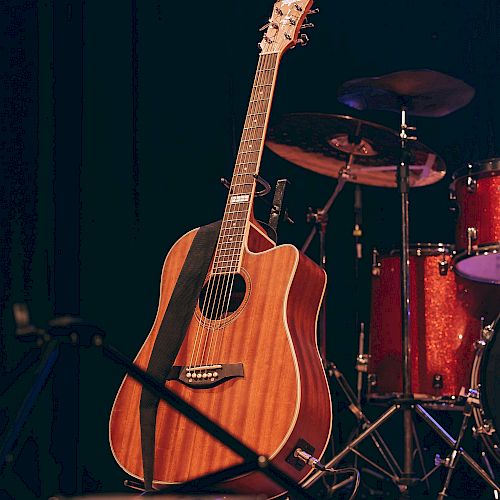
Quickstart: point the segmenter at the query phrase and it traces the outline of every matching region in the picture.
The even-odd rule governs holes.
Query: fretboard
[[[212,273],[216,274],[235,273],[239,271],[244,246],[247,238],[257,177],[259,169],[277,73],[279,58],[277,53],[269,53],[260,56],[246,116],[230,188],[215,254]]]

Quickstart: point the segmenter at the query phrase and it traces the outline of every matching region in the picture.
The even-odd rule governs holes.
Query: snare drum
[[[495,321],[484,329],[483,338],[477,344],[476,356],[473,365],[471,380],[471,387],[479,390],[480,407],[473,407],[473,413],[476,423],[476,432],[481,438],[496,461],[500,464],[500,439],[498,433],[500,429],[500,393],[499,389],[500,369],[500,314]]]
[[[456,243],[457,253],[454,259],[454,267],[457,273],[470,280],[482,282],[500,284],[500,157],[471,164],[466,168],[459,170],[452,175],[454,180],[451,186],[452,196],[456,198],[459,211],[456,228]]]
[[[474,355],[473,343],[481,337],[481,320],[472,314],[461,298],[463,290],[451,268],[453,249],[452,245],[434,244],[410,245],[409,287],[410,309],[410,335],[411,391],[417,399],[455,399],[463,388],[468,389]],[[370,327],[369,334],[369,396],[373,398],[386,397],[402,393],[402,341],[400,263],[399,252],[394,251],[383,257],[373,267]]]

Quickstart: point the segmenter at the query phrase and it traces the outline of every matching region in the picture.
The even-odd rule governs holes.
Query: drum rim
[[[450,243],[445,243],[441,242],[435,243],[431,243],[417,242],[419,243],[410,244],[409,247],[410,255],[419,255],[419,253],[422,255],[452,255],[455,249],[455,245]],[[396,248],[387,252],[380,254],[380,258],[398,256],[402,250],[400,248]]]
[[[466,167],[462,167],[454,172],[452,176],[453,183],[469,176],[474,176],[478,175],[482,173],[496,173],[500,174],[500,157],[492,157],[492,158],[471,162]]]
[[[480,256],[486,253],[496,254],[500,253],[500,242],[496,242],[494,243],[489,243],[478,245],[474,249],[474,253],[469,253],[464,249],[460,249],[454,254],[452,262],[452,266],[456,274],[457,274],[463,278],[469,280],[487,284],[498,284],[498,282],[494,280],[474,279],[470,276],[460,271],[457,265],[468,258]]]
[[[489,354],[488,347],[492,345],[493,339],[498,340],[495,335],[500,335],[500,313],[499,316],[495,319],[491,325],[493,333],[491,337],[481,348],[477,350],[473,363],[471,373],[471,388],[479,388],[479,408],[475,407],[472,408],[475,421],[478,427],[482,427],[487,420],[491,420],[492,424],[496,424],[489,417],[492,413],[485,394],[482,390],[481,383],[485,378],[485,372]],[[494,425],[495,431],[492,436],[482,433],[478,433],[481,438],[493,457],[500,463],[500,455],[498,449],[495,452],[495,445],[500,445],[500,440],[498,435],[498,431]],[[484,338],[481,340],[484,342]]]

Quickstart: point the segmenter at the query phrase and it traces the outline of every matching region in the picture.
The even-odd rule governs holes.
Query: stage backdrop
[[[0,354],[1,372],[0,435],[2,442],[10,436],[20,404],[34,383],[40,350],[35,341],[21,342],[11,314],[14,303],[27,303],[33,324],[44,330],[53,317],[64,315],[81,318],[105,331],[107,340],[132,359],[147,335],[155,315],[162,261],[175,240],[187,231],[221,217],[227,192],[218,179],[230,178],[258,54],[259,27],[266,23],[273,5],[268,1],[175,4],[161,0],[100,2],[96,0],[40,1],[0,0],[0,270]],[[347,80],[410,69],[433,69],[464,80],[477,90],[470,105],[444,118],[410,118],[419,139],[444,159],[448,173],[439,183],[410,192],[410,242],[454,243],[454,215],[449,211],[448,190],[453,172],[470,162],[498,155],[500,101],[497,94],[500,62],[499,4],[493,0],[463,1],[427,0],[419,2],[317,2],[321,12],[309,20],[317,26],[309,32],[310,44],[285,54],[276,89],[272,121],[289,112],[314,112],[348,115],[398,129],[399,115],[386,112],[358,112],[337,102],[337,88]],[[96,491],[123,491],[124,474],[115,463],[108,446],[107,419],[123,372],[95,348],[64,342],[43,391],[32,402],[33,408],[1,472],[0,498],[45,498],[58,491],[68,495]],[[383,252],[399,247],[399,200],[396,190],[363,185],[363,258],[356,266],[353,236],[353,184],[346,185],[330,211],[327,236],[327,355],[354,382],[359,322],[370,323],[370,253],[375,246]],[[335,188],[336,181],[290,164],[266,149],[260,173],[273,185],[280,178],[288,178],[287,209],[295,224],[281,226],[278,239],[301,247],[312,228],[306,221],[307,207],[322,208]],[[256,213],[265,221],[269,214],[269,199],[256,201]],[[314,240],[307,254],[318,262],[318,241]]]

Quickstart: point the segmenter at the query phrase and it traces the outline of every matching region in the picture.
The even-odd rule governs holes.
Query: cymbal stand
[[[314,211],[310,207],[307,217],[307,222],[314,222],[314,226],[301,249],[302,254],[306,252],[316,234],[319,233],[319,264],[322,269],[326,271],[326,235],[328,220],[328,213],[334,201],[337,197],[344,186],[347,177],[341,173],[338,178],[337,186],[332,194],[323,208]],[[324,367],[327,367],[326,344],[326,292],[322,300],[319,316],[318,341],[320,354]]]
[[[406,110],[403,105],[401,109],[400,142],[401,152],[400,163],[397,173],[397,182],[400,195],[401,221],[401,257],[400,262],[401,284],[401,308],[402,330],[402,365],[403,399],[407,400],[412,398],[411,361],[411,348],[409,322],[410,318],[409,273],[409,161],[409,152],[407,148],[407,141],[416,139],[416,137],[407,135],[407,130],[414,131],[415,127],[409,127],[406,122]],[[407,486],[414,481],[413,468],[413,430],[412,411],[410,407],[405,407],[403,411],[404,451],[402,484]]]
[[[409,225],[408,220],[409,162],[409,155],[406,146],[407,141],[415,139],[407,135],[407,130],[416,130],[406,124],[406,110],[401,108],[401,157],[398,173],[398,185],[401,196],[401,300],[403,360],[402,366],[403,372],[403,397],[395,398],[391,406],[373,422],[366,421],[365,429],[349,443],[324,466],[332,468],[351,452],[363,457],[356,448],[366,437],[374,434],[381,425],[388,421],[399,411],[403,411],[404,451],[403,471],[396,465],[397,472],[391,474],[372,462],[368,462],[385,473],[399,488],[403,496],[408,497],[410,484],[427,479],[437,467],[419,479],[415,478],[413,472],[413,458],[414,440],[418,443],[412,416],[413,411],[452,449],[453,467],[457,457],[461,456],[474,471],[489,485],[496,491],[500,491],[499,487],[495,482],[466,451],[461,448],[460,444],[468,422],[468,416],[465,414],[458,440],[453,439],[446,431],[414,398],[411,390],[410,337],[409,325],[410,313],[409,280]],[[324,474],[320,470],[307,478],[303,485],[306,489],[315,482]],[[446,492],[451,476],[449,472],[449,479],[445,484],[443,491]],[[417,443],[417,449],[420,453],[420,448]],[[451,463],[452,457],[447,462]]]

